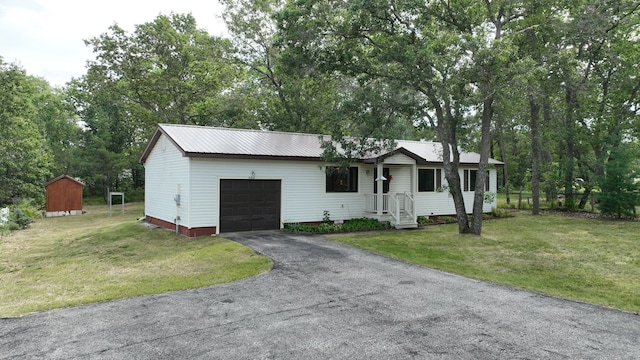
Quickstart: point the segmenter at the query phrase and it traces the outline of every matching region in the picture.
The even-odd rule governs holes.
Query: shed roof
[[[45,186],[46,187],[51,184],[60,180],[64,179],[68,179],[83,186],[85,185],[84,183],[68,175],[61,175],[49,181],[44,184]]]
[[[165,135],[186,157],[239,158],[258,158],[292,160],[321,160],[323,152],[320,139],[329,140],[329,136],[323,135],[267,131],[184,125],[159,124],[140,158],[140,162],[144,163],[161,135]],[[360,160],[366,162],[375,162],[397,153],[401,153],[415,159],[419,163],[442,163],[442,147],[440,143],[428,141],[418,141],[398,140],[393,151],[376,154]],[[479,154],[471,152],[460,152],[460,164],[477,164],[480,158]],[[503,164],[499,161],[490,159],[489,164]]]

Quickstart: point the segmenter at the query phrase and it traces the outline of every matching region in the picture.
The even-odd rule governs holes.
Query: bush
[[[21,215],[32,219],[37,219],[42,217],[42,212],[41,207],[37,205],[34,199],[20,199],[15,202],[11,207],[14,213],[18,209],[21,213]]]
[[[418,224],[425,225],[433,224],[434,222],[434,220],[428,217],[424,216],[418,216],[417,219]]]
[[[0,238],[1,238],[10,234],[10,231],[7,224],[0,226]]]
[[[17,230],[15,229],[11,229],[11,223],[13,223],[17,225],[18,229],[24,229],[30,225],[33,221],[34,220],[30,217],[24,214],[22,210],[19,208],[15,208],[10,217],[10,230]]]
[[[351,219],[343,224],[326,223],[314,224],[284,223],[284,230],[295,232],[316,233],[328,233],[352,231],[371,230],[385,229],[389,227],[387,223],[382,223],[376,219],[366,218]]]
[[[5,226],[8,229],[6,230],[12,231],[19,230],[20,228],[20,227],[17,223],[9,221]]]
[[[494,208],[491,213],[492,216],[496,218],[503,218],[512,217],[513,215],[508,211],[504,209],[500,208]]]
[[[445,222],[446,223],[456,223],[457,221],[457,219],[455,217],[451,216],[439,216],[438,219]]]
[[[383,223],[376,219],[368,218],[359,218],[357,219],[353,219],[348,221],[342,225],[342,231],[369,230],[383,229],[387,227],[387,224]]]

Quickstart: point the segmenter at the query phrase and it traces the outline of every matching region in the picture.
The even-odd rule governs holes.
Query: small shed
[[[53,179],[45,184],[46,192],[46,211],[45,216],[50,217],[82,214],[83,188],[83,183],[67,175],[62,175]]]

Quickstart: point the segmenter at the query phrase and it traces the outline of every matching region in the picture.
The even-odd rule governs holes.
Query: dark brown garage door
[[[280,229],[281,180],[246,180],[242,179],[232,180],[225,179],[220,181],[220,232],[227,232],[261,230]]]

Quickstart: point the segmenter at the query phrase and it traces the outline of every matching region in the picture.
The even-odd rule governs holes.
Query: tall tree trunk
[[[494,94],[488,94],[483,101],[483,106],[481,130],[481,142],[479,166],[475,185],[471,232],[476,235],[481,235],[483,215],[484,195],[487,174],[488,172],[488,162],[491,143],[491,124],[493,116],[493,108]]]
[[[592,188],[590,185],[586,185],[583,193],[581,196],[580,201],[578,207],[579,209],[584,210],[589,200],[589,198],[591,194]]]
[[[497,132],[498,142],[500,149],[500,154],[503,165],[502,167],[503,181],[505,188],[506,200],[507,204],[511,204],[510,193],[510,185],[508,175],[508,163],[506,155],[505,142],[504,140],[502,114],[498,113],[496,118],[497,122]]]
[[[436,130],[436,134],[442,146],[443,154],[443,165],[446,179],[448,183],[449,191],[453,198],[456,214],[459,234],[464,234],[470,232],[461,186],[459,168],[460,155],[457,144],[457,120],[450,106],[449,102],[445,101],[444,106],[435,95],[433,85],[429,83],[424,89],[419,88],[419,91],[426,96],[433,107],[437,120],[437,124],[430,118],[431,121]]]
[[[539,125],[539,118],[540,106],[533,96],[529,96],[531,136],[531,142],[532,150],[531,148],[532,160],[532,198],[533,202],[532,211],[532,215],[538,215],[540,210],[540,191],[539,170],[540,148]]]
[[[569,210],[574,210],[576,206],[573,192],[574,176],[574,160],[575,122],[575,115],[578,105],[576,90],[572,84],[568,83],[566,90],[566,107],[567,107],[565,120],[564,153],[565,158],[563,163],[564,171],[565,203],[565,207]]]
[[[553,160],[553,157],[551,153],[551,146],[549,146],[549,141],[547,135],[544,138],[544,145],[541,145],[541,153],[539,178],[542,173],[547,173],[552,171],[551,165]],[[551,102],[547,93],[543,100],[543,120],[542,129],[551,128],[552,124],[552,119]],[[554,183],[553,185],[547,183],[545,187],[545,196],[547,201],[551,201],[554,205],[557,195],[557,188]]]
[[[453,157],[453,161],[449,160],[450,161],[445,160],[444,163],[445,176],[449,187],[449,191],[452,196],[454,203],[459,233],[463,234],[471,232],[468,221],[461,186],[459,170],[459,152],[455,146],[444,141],[440,141],[443,147],[443,158],[445,159]]]

